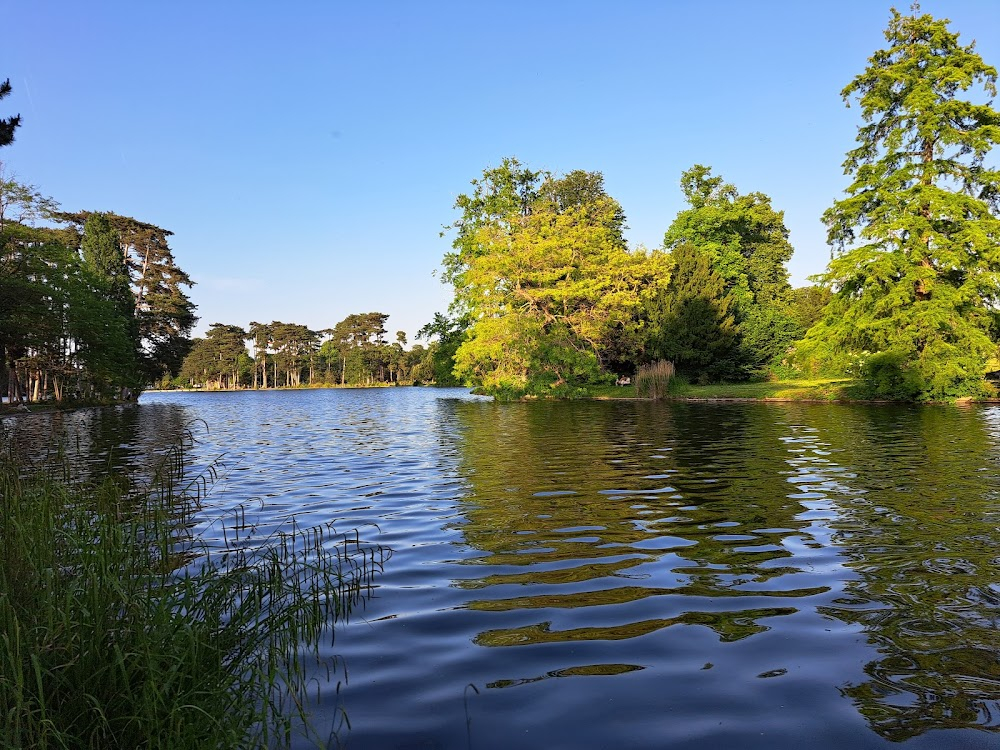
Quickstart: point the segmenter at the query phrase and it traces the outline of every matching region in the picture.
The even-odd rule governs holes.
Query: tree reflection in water
[[[863,667],[868,679],[829,677],[879,735],[894,742],[934,729],[969,727],[989,729],[1000,723],[1000,646],[997,639],[1000,591],[997,569],[1000,442],[995,409],[864,407],[817,405],[598,403],[456,404],[465,475],[472,489],[460,528],[467,542],[484,554],[471,562],[496,571],[454,584],[481,593],[468,608],[507,615],[502,625],[479,633],[476,644],[495,647],[627,640],[677,625],[708,626],[726,643],[783,627],[780,621],[806,609],[862,629],[877,658]],[[616,663],[572,665],[526,681],[621,668]],[[492,686],[521,684],[514,679],[495,681]]]

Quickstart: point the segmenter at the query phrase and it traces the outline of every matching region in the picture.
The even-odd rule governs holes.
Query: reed
[[[656,400],[664,398],[668,394],[670,380],[675,376],[675,368],[672,362],[665,360],[662,360],[639,367],[634,381],[638,396]]]
[[[354,535],[340,536],[329,526],[288,528],[259,540],[240,517],[227,528],[226,545],[212,549],[192,532],[192,517],[211,478],[184,479],[180,450],[142,487],[131,477],[115,476],[80,485],[63,474],[7,460],[0,462],[0,748],[221,748],[288,746],[298,729],[309,726],[306,690],[310,665],[335,624],[366,599],[388,553]]]

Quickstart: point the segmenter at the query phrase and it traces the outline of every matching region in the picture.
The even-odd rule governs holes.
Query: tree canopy
[[[718,362],[702,372],[727,373],[729,378],[744,378],[758,373],[784,352],[801,332],[787,311],[792,297],[786,266],[793,252],[782,212],[774,209],[768,196],[759,192],[741,195],[735,186],[712,174],[711,167],[697,164],[682,174],[681,186],[689,207],[678,214],[664,235],[664,248],[674,250],[687,245],[706,255],[711,268],[723,281],[722,294],[732,302],[734,345],[715,347],[716,356],[727,356],[726,362]]]
[[[15,131],[21,124],[21,119],[20,115],[16,115],[5,118],[0,118],[0,147],[8,145],[14,141]],[[9,78],[0,84],[0,101],[11,93],[12,89]]]
[[[473,181],[473,194],[460,196],[455,205],[463,214],[455,224],[454,252],[445,257],[446,278],[455,285],[456,309],[468,318],[469,326],[455,356],[455,373],[461,379],[481,385],[491,392],[511,394],[548,391],[603,380],[607,350],[620,328],[633,324],[633,313],[667,278],[668,263],[661,253],[630,252],[623,239],[624,213],[619,203],[606,193],[601,173],[576,171],[562,177],[533,171],[508,158],[497,168],[484,170],[483,179]]]
[[[848,153],[843,167],[852,180],[844,196],[823,215],[836,253],[823,280],[837,292],[822,321],[810,330],[804,349],[808,354],[861,361],[878,354],[879,367],[891,366],[900,372],[885,382],[905,382],[912,395],[935,399],[976,393],[980,389],[986,360],[997,350],[989,332],[1000,300],[1000,175],[984,158],[1000,138],[1000,115],[991,104],[961,96],[976,86],[987,96],[995,96],[997,71],[948,29],[949,21],[920,14],[916,5],[912,16],[893,10],[885,36],[888,46],[873,54],[866,69],[841,92],[846,102],[857,99],[864,124],[858,128],[857,146]]]

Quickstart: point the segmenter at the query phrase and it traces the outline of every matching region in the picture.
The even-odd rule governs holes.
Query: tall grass
[[[191,533],[191,517],[205,489],[206,477],[184,482],[179,450],[147,486],[137,487],[131,478],[118,476],[80,486],[57,473],[28,469],[9,460],[0,462],[0,748],[219,748],[288,746],[296,727],[308,725],[306,693],[309,658],[318,658],[320,644],[332,635],[332,624],[364,601],[386,553],[353,537],[338,536],[329,525],[305,529],[294,527],[257,541],[238,525],[226,547],[213,551]]]
[[[661,359],[660,361],[639,367],[636,374],[635,383],[637,394],[641,397],[656,399],[664,398],[668,392],[670,380],[674,377],[675,373],[674,363]]]

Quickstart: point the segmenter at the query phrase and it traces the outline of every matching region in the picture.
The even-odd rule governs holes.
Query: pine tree
[[[0,118],[0,146],[10,145],[13,142],[15,130],[21,125],[21,118],[19,114],[8,118]],[[12,90],[9,79],[7,79],[2,83],[0,83],[0,99],[4,98],[10,94]]]

